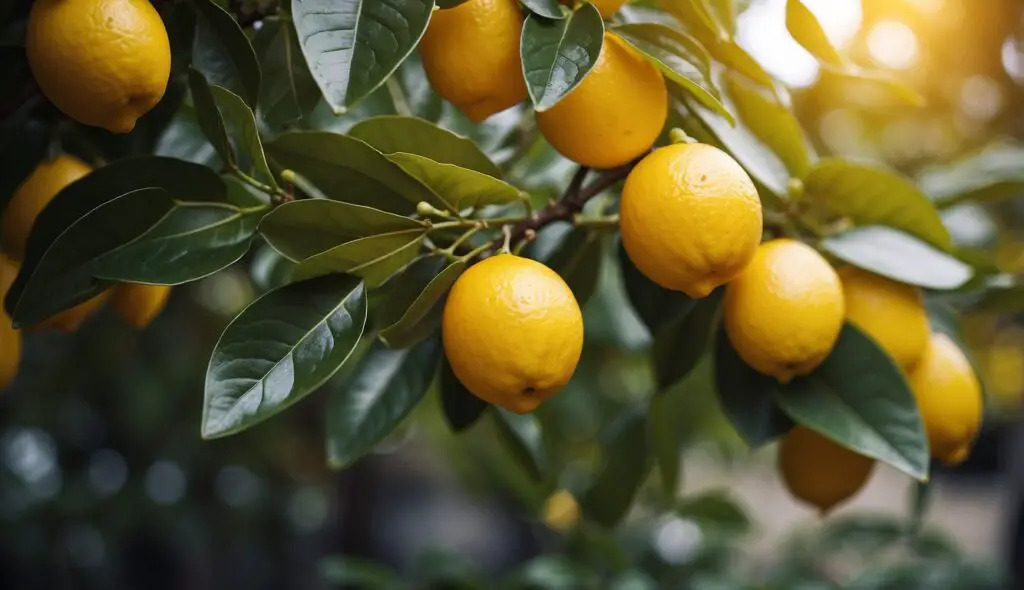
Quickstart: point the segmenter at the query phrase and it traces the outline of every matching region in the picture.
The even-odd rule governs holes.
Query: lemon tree
[[[109,302],[123,321],[142,330],[160,313],[173,291],[222,273],[246,271],[263,290],[222,329],[196,396],[183,402],[203,408],[196,435],[211,439],[246,433],[308,397],[322,399],[329,465],[347,469],[433,406],[457,439],[483,430],[518,474],[508,484],[524,508],[579,544],[564,556],[526,565],[513,584],[565,578],[567,588],[599,582],[640,589],[674,579],[622,556],[614,530],[656,515],[679,514],[742,534],[750,523],[725,495],[694,496],[681,490],[680,452],[692,428],[686,409],[699,378],[732,431],[752,449],[778,441],[780,477],[794,496],[825,512],[855,496],[878,462],[891,465],[924,491],[933,458],[952,464],[968,457],[983,414],[981,388],[946,304],[1021,308],[1021,278],[951,234],[945,212],[968,203],[998,203],[1020,185],[1018,160],[992,172],[971,161],[917,175],[825,153],[795,116],[790,91],[736,41],[736,18],[747,2],[696,0],[625,3],[491,0],[355,0],[95,2],[108,12],[77,14],[91,3],[42,0],[6,15],[14,42],[4,45],[0,198],[4,260],[0,388],[15,380],[23,341],[46,329],[75,330]],[[922,102],[915,90],[842,54],[799,0],[787,1],[788,32],[833,75],[868,87],[891,104],[911,110]],[[649,387],[638,394],[584,402],[603,409],[585,435],[589,456],[567,441],[574,407],[561,399],[611,377],[594,352],[610,348],[648,354]],[[325,569],[342,582],[354,568],[335,563]],[[393,582],[388,572],[371,570],[381,588]],[[925,508],[922,492],[911,517]]]

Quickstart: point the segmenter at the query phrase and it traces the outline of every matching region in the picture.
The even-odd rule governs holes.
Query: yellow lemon
[[[3,300],[17,272],[17,267],[0,253],[0,391],[6,389],[12,382],[16,374],[21,357],[22,337],[20,331],[13,329],[11,319],[2,308]]]
[[[99,309],[108,298],[110,291],[109,289],[73,307],[63,311],[31,327],[32,331],[55,330],[66,333],[75,332],[83,323]]]
[[[450,293],[443,312],[442,330],[444,349],[454,373],[466,388],[481,399],[518,413],[530,412],[565,386],[571,377],[579,360],[583,342],[582,314],[571,290],[559,275],[539,262],[508,254],[489,258],[471,267],[457,280]]]
[[[3,212],[2,231],[2,244],[5,251],[15,261],[23,260],[26,243],[32,226],[36,218],[49,202],[66,186],[91,172],[92,168],[74,156],[60,155],[53,159],[41,162],[17,189]]]
[[[555,106],[536,115],[539,129],[550,144],[565,157],[580,164],[594,168],[611,168],[623,165],[638,157],[651,147],[665,124],[668,110],[667,90],[661,72],[613,33],[605,33],[603,46],[594,68],[581,83]]]
[[[851,266],[847,266],[838,270],[844,293],[846,319],[873,338],[904,370],[913,366],[923,354],[930,336],[930,328],[921,293],[915,288]]]
[[[138,329],[145,328],[164,308],[169,298],[171,291],[171,286],[134,284],[126,283],[112,288],[112,304],[116,312],[129,324]]]
[[[544,507],[544,522],[551,528],[560,532],[566,532],[572,529],[579,522],[580,512],[579,505],[572,493],[564,489],[554,492],[546,501]]]
[[[711,291],[735,277],[753,257],[762,236],[762,208],[755,186],[743,169],[725,152],[706,144],[675,144],[655,150],[641,161],[628,176],[621,196],[620,211],[622,243],[630,258],[642,273],[665,288],[682,291],[694,298],[706,297]]]
[[[527,96],[519,51],[523,17],[519,6],[515,0],[470,0],[453,8],[435,10],[419,46],[425,72],[434,90],[443,98],[452,103],[475,122],[479,122],[524,100]]]
[[[749,265],[726,287],[724,299],[724,326],[729,339],[739,356],[751,367],[784,383],[797,376],[809,374],[827,357],[838,338],[844,320],[844,300],[839,276],[823,257],[809,246],[791,239],[776,239],[760,245]]]
[[[84,124],[105,128],[116,133],[127,133],[134,128],[136,120],[159,102],[168,84],[171,62],[170,45],[164,24],[149,0],[35,0],[29,15],[26,36],[26,52],[32,72],[42,92],[64,113]]]
[[[931,337],[923,355],[917,364],[908,374],[909,381],[915,396],[927,432],[932,457],[954,466],[966,459],[982,422],[983,402],[980,384],[970,364],[964,354],[948,336],[936,332]]]
[[[867,482],[875,464],[874,460],[854,452],[803,426],[795,426],[780,442],[778,453],[778,468],[786,486],[794,497],[819,509],[823,516],[833,508],[856,494]]]

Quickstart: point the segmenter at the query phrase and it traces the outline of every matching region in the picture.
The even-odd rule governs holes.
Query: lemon
[[[444,349],[455,375],[468,390],[483,400],[518,413],[530,412],[565,386],[571,377],[579,360],[583,342],[582,314],[571,290],[559,275],[539,262],[508,254],[502,254],[487,259],[469,268],[454,284],[444,308],[442,327]]]
[[[810,373],[827,357],[838,338],[844,320],[844,300],[839,276],[823,257],[809,246],[791,239],[776,239],[760,245],[749,265],[726,287],[723,308],[724,326],[729,339],[739,356],[752,368],[785,383],[794,377]]]
[[[133,129],[137,119],[157,104],[165,92],[170,75],[171,57],[168,36],[160,16],[148,0],[35,0],[29,15],[26,36],[26,51],[31,70],[42,92],[64,113],[84,124],[105,128],[116,133],[127,133]]]
[[[66,186],[91,172],[91,168],[76,157],[68,155],[60,155],[53,159],[41,162],[17,189],[3,212],[2,229],[2,245],[5,252],[15,261],[21,261],[24,256],[25,247],[32,226],[36,218],[49,202]]]
[[[419,47],[425,72],[434,90],[443,98],[449,101],[475,122],[479,122],[524,100],[527,96],[520,55],[520,37],[524,18],[516,0],[470,0],[455,7],[434,11]]]
[[[552,493],[545,502],[543,515],[545,524],[554,530],[565,533],[575,527],[579,520],[580,510],[578,503],[572,493],[563,489]]]
[[[587,77],[555,106],[536,115],[539,129],[548,142],[565,157],[580,164],[594,168],[611,168],[626,164],[640,156],[651,147],[665,124],[668,110],[667,90],[661,72],[616,35],[612,33],[605,33],[603,46],[596,63]]]
[[[627,177],[620,203],[621,237],[625,250],[638,269],[653,281],[666,288],[681,291],[694,298],[706,297],[711,291],[735,277],[753,257],[762,236],[762,208],[755,186],[744,170],[725,152],[706,144],[675,144],[656,150],[642,160]]]
[[[2,308],[2,302],[17,272],[17,267],[0,253],[0,392],[9,387],[15,376],[21,359],[22,337],[20,332],[13,329],[11,319]]]
[[[930,328],[922,297],[917,289],[851,266],[847,266],[838,270],[844,293],[846,319],[862,330],[873,339],[904,369],[912,367],[923,354],[930,336]]]
[[[917,365],[907,374],[926,429],[932,456],[949,465],[959,464],[968,456],[975,436],[979,430],[982,418],[983,404],[980,384],[970,364],[964,354],[948,336],[937,332],[931,336],[925,351]]]
[[[823,516],[837,505],[853,496],[865,485],[875,465],[875,461],[846,448],[808,428],[797,425],[781,441],[778,452],[778,468],[784,483],[794,497],[819,509]]]
[[[171,291],[171,286],[134,284],[126,283],[115,286],[112,290],[111,300],[115,310],[127,323],[138,329],[145,328],[164,308],[169,298]]]

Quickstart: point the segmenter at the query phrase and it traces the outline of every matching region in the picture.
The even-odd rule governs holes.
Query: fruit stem
[[[575,216],[573,220],[573,224],[578,227],[588,227],[598,229],[613,229],[619,226],[619,214],[603,217],[583,217],[579,215]]]
[[[692,144],[697,143],[697,140],[689,136],[683,129],[677,127],[671,129],[669,133],[669,140],[673,143],[681,143]]]
[[[328,198],[319,188],[312,184],[308,179],[292,170],[286,169],[281,172],[281,177],[282,181],[297,188],[311,198],[320,199],[326,199]]]
[[[293,200],[293,196],[283,189],[279,187],[266,184],[261,182],[244,172],[234,164],[228,163],[227,170],[238,179],[252,187],[268,195],[272,203],[276,205]]]

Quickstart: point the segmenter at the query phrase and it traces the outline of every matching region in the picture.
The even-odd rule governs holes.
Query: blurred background
[[[74,335],[29,334],[20,376],[0,398],[0,588],[248,589],[370,587],[393,572],[431,587],[468,587],[510,572],[536,587],[579,588],[579,580],[553,586],[567,565],[550,556],[586,543],[609,564],[622,559],[651,571],[672,571],[681,588],[832,588],[831,582],[856,579],[859,588],[1023,588],[1024,553],[1021,403],[1024,392],[1024,324],[1006,305],[971,306],[962,327],[988,395],[985,428],[971,458],[955,470],[936,470],[918,547],[908,550],[897,542],[920,490],[904,476],[880,467],[860,496],[825,520],[790,499],[774,472],[774,448],[750,455],[719,413],[712,393],[708,366],[700,367],[671,393],[671,404],[687,431],[681,490],[698,499],[691,511],[656,517],[656,494],[644,488],[634,516],[617,534],[575,530],[571,502],[550,502],[500,444],[488,419],[458,437],[449,433],[434,394],[376,453],[342,473],[326,469],[322,416],[329,389],[345,385],[340,374],[321,392],[258,427],[228,439],[203,442],[198,433],[207,357],[225,323],[274,279],[277,260],[264,250],[236,269],[175,291],[169,308],[145,332],[134,332],[105,309]],[[785,0],[753,0],[739,20],[739,40],[772,74],[791,87],[793,104],[818,151],[883,161],[942,192],[950,162],[979,174],[1020,169],[1015,191],[1024,174],[1024,2],[1017,0],[806,0],[832,39],[860,64],[889,69],[928,98],[925,108],[895,107],[874,89],[826,72],[785,32]],[[568,466],[557,487],[574,490],[574,474],[591,470],[601,423],[655,389],[649,357],[651,338],[626,301],[616,263],[608,263],[585,311],[588,342],[583,361],[569,388],[540,409],[548,453]],[[943,213],[960,249],[1006,273],[1024,272],[1024,199],[1008,199],[992,206],[960,205]],[[541,145],[513,171],[523,186],[541,196],[563,187],[568,167]],[[213,154],[190,122],[179,120],[153,137],[157,151],[203,161]],[[318,127],[343,130],[359,117],[390,110],[376,95],[349,117],[335,119],[322,104],[309,122]],[[496,117],[474,134],[485,144],[508,133],[520,116],[515,112]],[[901,568],[917,568],[917,582],[899,584]],[[727,585],[739,570],[751,586]],[[921,569],[930,569],[938,582],[921,581]],[[445,107],[450,127],[465,125]],[[403,67],[404,84],[414,79]]]

